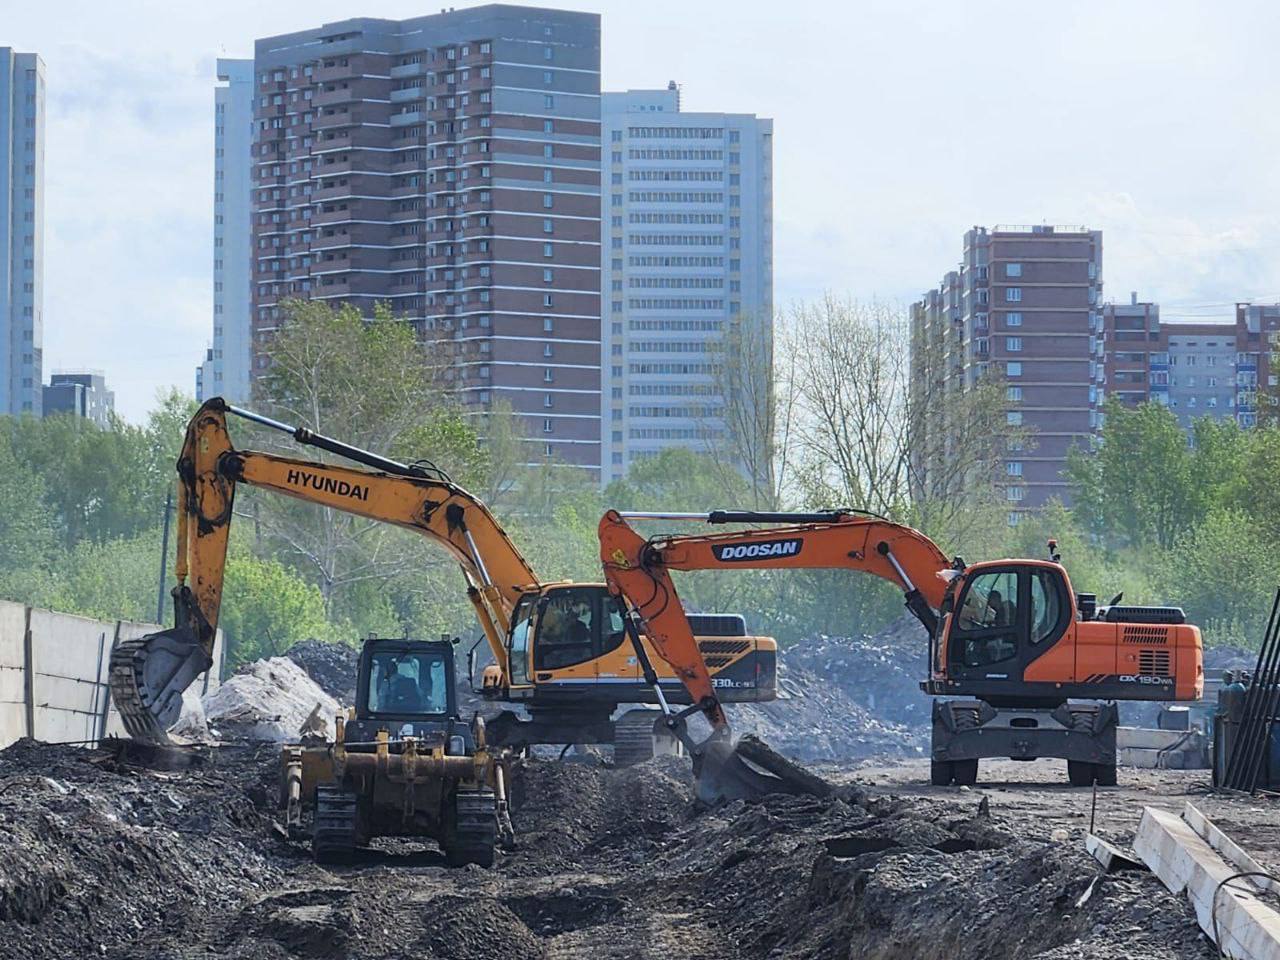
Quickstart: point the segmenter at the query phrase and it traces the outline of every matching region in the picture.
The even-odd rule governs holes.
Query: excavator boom
[[[174,628],[118,645],[111,658],[111,693],[128,732],[137,739],[161,740],[180,712],[182,691],[202,672],[210,668],[221,600],[228,538],[236,486],[243,483],[416,531],[443,546],[459,564],[497,664],[505,674],[507,652],[503,640],[515,604],[524,591],[539,584],[537,577],[485,505],[434,467],[401,463],[229,405],[217,397],[205,403],[190,422],[177,466],[179,499]],[[232,413],[290,434],[297,442],[325,450],[373,470],[234,449],[227,430],[226,414]]]
[[[789,789],[812,793],[811,779],[798,774],[794,765],[755,740],[749,765],[735,748],[724,711],[669,571],[743,567],[860,569],[891,581],[904,591],[907,606],[932,630],[947,584],[938,574],[952,565],[930,539],[908,527],[847,511],[795,514],[719,511],[707,514],[622,513],[610,510],[601,520],[598,531],[606,583],[613,596],[623,598],[644,625],[645,634],[688,689],[694,706],[682,713],[665,712],[665,724],[693,756],[699,798],[709,803]],[[711,523],[783,523],[787,526],[707,535],[642,537],[628,524],[629,519],[698,520]],[[693,742],[684,724],[685,713],[700,710],[712,728],[711,736],[701,743]],[[770,775],[762,776],[755,767],[763,767]],[[642,653],[633,630],[638,656]]]

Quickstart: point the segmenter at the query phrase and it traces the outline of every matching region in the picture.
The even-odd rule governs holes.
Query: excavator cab
[[[934,659],[935,673],[942,673],[961,686],[972,686],[975,694],[985,681],[999,680],[1006,688],[1010,680],[1019,680],[1030,663],[1053,648],[1073,622],[1072,592],[1064,570],[1059,565],[1026,561],[1003,561],[973,566],[950,584],[936,636],[940,638],[939,655]]]

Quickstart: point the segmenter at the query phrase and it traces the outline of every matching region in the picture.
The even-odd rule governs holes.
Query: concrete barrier
[[[108,680],[110,654],[116,643],[159,630],[157,625],[122,621],[101,621],[0,601],[0,749],[25,736],[47,742],[95,741],[105,736],[124,736],[124,731],[110,698]],[[202,693],[217,689],[223,637],[220,631],[215,642],[214,667],[198,681]]]

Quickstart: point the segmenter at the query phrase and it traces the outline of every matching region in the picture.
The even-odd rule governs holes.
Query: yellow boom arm
[[[158,740],[180,712],[182,690],[210,665],[222,594],[228,538],[236,484],[247,484],[334,509],[414,530],[444,547],[462,568],[468,591],[496,661],[505,676],[508,670],[505,636],[518,598],[539,580],[487,507],[435,468],[400,463],[227,405],[218,397],[205,403],[189,423],[178,466],[179,496],[174,629],[118,646],[112,657],[111,690],[127,729],[136,737]],[[291,434],[295,440],[375,468],[370,470],[234,449],[226,428],[229,411]]]

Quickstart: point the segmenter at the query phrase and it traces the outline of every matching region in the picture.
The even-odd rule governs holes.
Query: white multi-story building
[[[217,79],[223,83],[215,88],[215,175],[214,190],[213,341],[196,373],[196,396],[201,401],[217,395],[238,403],[248,402],[251,392],[251,233],[250,210],[253,121],[254,65],[253,59],[218,59]]]
[[[621,478],[633,461],[673,445],[713,451],[726,435],[717,347],[737,323],[762,324],[768,337],[772,327],[772,121],[747,114],[680,112],[680,90],[673,81],[666,89],[604,93],[602,104],[602,367],[602,481]]]
[[[43,62],[36,53],[17,53],[10,47],[0,47],[0,414],[42,413],[43,256],[44,238],[43,184],[45,83]]]

